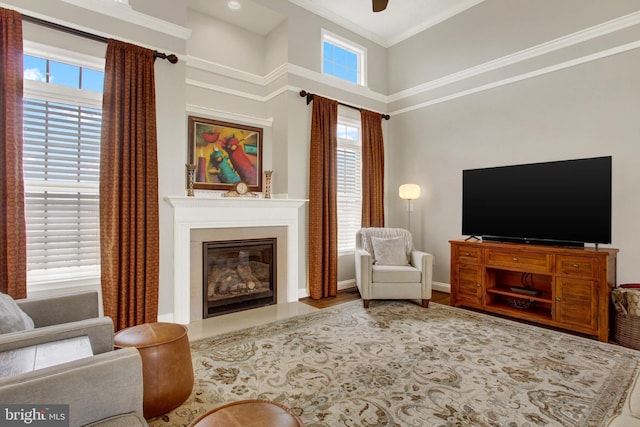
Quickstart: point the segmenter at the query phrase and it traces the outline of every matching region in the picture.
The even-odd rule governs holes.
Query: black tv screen
[[[545,244],[580,245],[587,243],[611,243],[611,200],[612,156],[476,169],[463,170],[462,234],[492,240]]]

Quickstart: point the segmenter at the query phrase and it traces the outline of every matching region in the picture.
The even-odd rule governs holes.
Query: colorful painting
[[[249,187],[250,191],[261,192],[262,160],[262,128],[246,126],[189,116],[189,161],[196,166],[194,188],[199,189],[222,190],[230,190],[239,182],[245,182]]]

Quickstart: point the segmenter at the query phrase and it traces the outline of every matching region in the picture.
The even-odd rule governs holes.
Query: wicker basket
[[[621,345],[632,349],[640,350],[640,316],[635,316],[616,312],[614,334],[614,340]]]

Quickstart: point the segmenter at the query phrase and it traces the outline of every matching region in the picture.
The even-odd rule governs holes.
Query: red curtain
[[[15,298],[26,298],[26,228],[24,206],[23,157],[23,61],[22,18],[18,12],[0,8],[0,92],[0,142],[1,146],[0,151],[0,291],[8,294]]]
[[[158,304],[159,232],[157,147],[154,73],[154,51],[109,39],[106,56],[101,147],[100,195],[100,225],[102,288],[105,314],[113,319],[116,330],[144,323],[157,321]]]
[[[361,217],[362,227],[384,227],[384,145],[382,129],[382,114],[362,109],[361,114],[362,138],[362,213]]]
[[[310,157],[308,243],[308,271],[309,291],[312,299],[318,299],[337,295],[337,203],[336,198],[337,128],[338,102],[315,95],[313,101],[310,147]]]

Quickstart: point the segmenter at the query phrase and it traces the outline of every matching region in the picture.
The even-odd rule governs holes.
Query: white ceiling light
[[[236,0],[232,0],[228,2],[227,5],[230,9],[237,10],[241,9],[242,6],[240,2]]]

